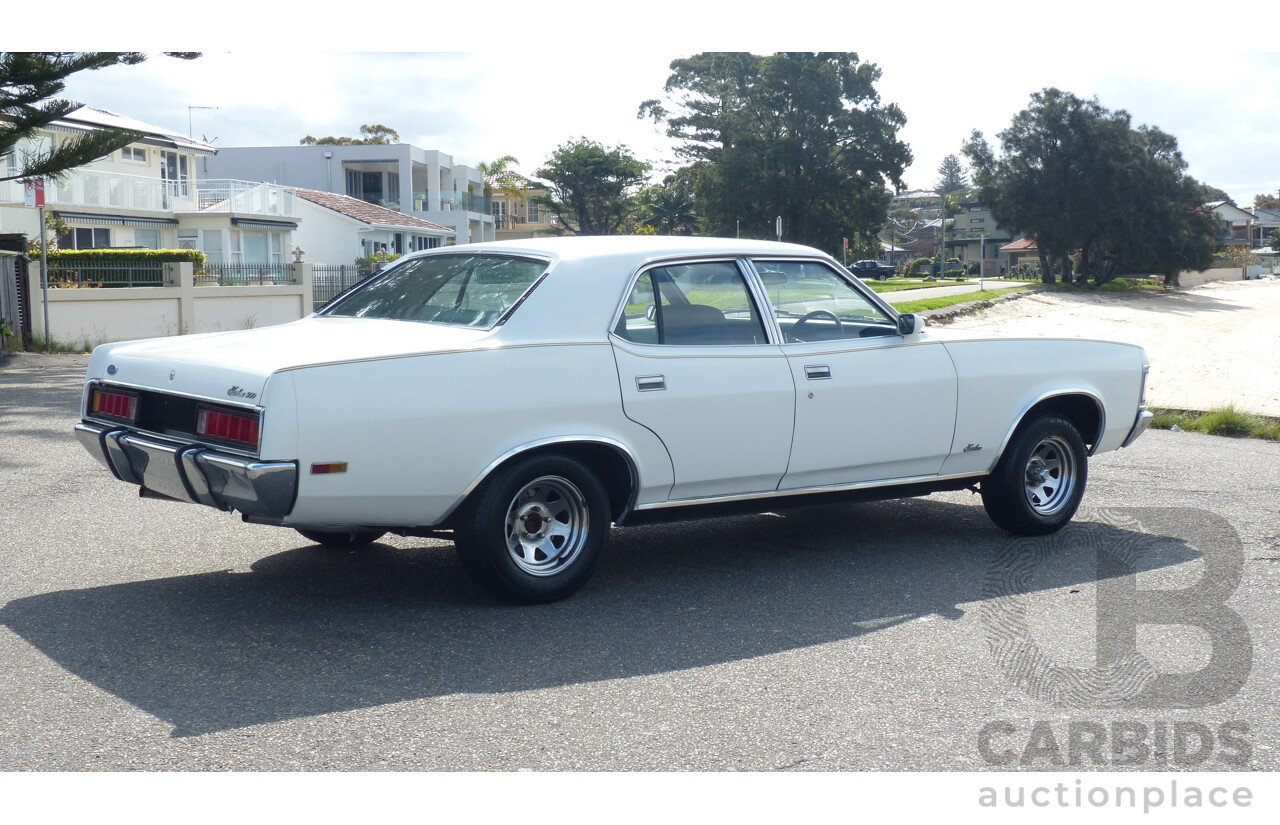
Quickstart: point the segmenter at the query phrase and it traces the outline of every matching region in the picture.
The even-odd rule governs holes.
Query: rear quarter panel
[[[422,526],[438,523],[496,459],[535,442],[554,437],[600,437],[628,445],[643,484],[639,500],[664,494],[673,481],[670,460],[656,436],[622,416],[615,366],[609,345],[602,343],[519,345],[310,367],[291,371],[297,406],[297,454],[301,465],[297,503],[287,522],[297,524],[373,524],[393,526]],[[345,474],[311,475],[312,463],[347,462]]]

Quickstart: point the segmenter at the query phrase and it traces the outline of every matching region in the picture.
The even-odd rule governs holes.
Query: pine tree
[[[41,130],[80,107],[79,103],[57,98],[65,88],[65,80],[75,72],[100,69],[120,64],[135,65],[147,59],[145,54],[134,52],[98,53],[0,52],[0,156],[14,152],[17,163],[13,174],[0,166],[0,180],[24,180],[42,177],[60,178],[69,170],[98,159],[139,139],[143,135],[135,130],[101,129],[45,147],[23,149],[19,144],[30,141]],[[180,59],[194,59],[199,53],[166,53]]]

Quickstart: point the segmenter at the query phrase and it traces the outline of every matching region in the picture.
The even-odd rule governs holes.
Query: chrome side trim
[[[729,503],[823,493],[844,492],[862,489],[897,486],[921,483],[949,481],[970,478],[977,480],[985,477],[986,473],[961,473],[949,475],[926,475],[884,480],[879,480],[805,488],[783,489],[750,493],[689,499],[672,500],[641,505],[634,508],[637,512],[644,511],[698,505]]]
[[[635,501],[639,491],[639,476],[635,457],[622,442],[603,436],[572,435],[542,439],[524,444],[508,450],[489,464],[442,515],[434,524],[440,524],[447,520],[457,509],[489,476],[495,469],[512,458],[538,448],[555,445],[576,444],[591,444],[611,447],[622,456],[628,468],[630,479],[630,495],[622,510],[623,515],[636,508]]]
[[[1009,429],[996,452],[992,467],[1002,456],[1013,435],[1031,409],[1043,402],[1053,398],[1071,395],[1083,395],[1092,400],[1098,409],[1099,417],[1099,425],[1093,439],[1093,446],[1089,452],[1091,456],[1101,441],[1106,429],[1106,414],[1105,407],[1101,400],[1093,391],[1081,388],[1054,390],[1042,395],[1024,407],[1015,418],[1013,424]]]

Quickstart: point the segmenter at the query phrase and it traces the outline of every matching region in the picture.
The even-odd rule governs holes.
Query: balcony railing
[[[170,213],[231,213],[285,218],[295,216],[295,189],[274,184],[231,180],[203,180],[167,181],[155,178],[84,169],[69,172],[63,181],[46,185],[46,204],[64,207],[88,206],[109,209]],[[0,182],[0,203],[22,203],[24,196],[24,185],[19,181]]]
[[[279,217],[295,217],[296,192],[295,188],[266,183],[255,183],[237,180],[200,180],[196,184],[199,211],[203,213],[232,213]]]
[[[464,192],[460,193],[442,193],[440,195],[440,211],[468,211],[489,214],[490,210],[490,199],[479,195],[472,195]],[[413,196],[414,211],[436,211],[429,208],[428,192],[424,191],[414,191]]]

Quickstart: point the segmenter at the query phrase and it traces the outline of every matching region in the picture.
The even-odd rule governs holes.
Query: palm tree
[[[509,167],[519,164],[518,159],[511,155],[505,155],[493,161],[477,163],[477,168],[482,174],[484,182],[484,197],[489,200],[493,197],[495,190],[500,192],[514,203],[524,202],[525,191],[529,186],[529,180]]]
[[[693,196],[689,189],[677,182],[652,186],[644,193],[642,206],[643,216],[642,223],[655,228],[669,235],[679,233],[691,233],[696,226],[697,218]]]

